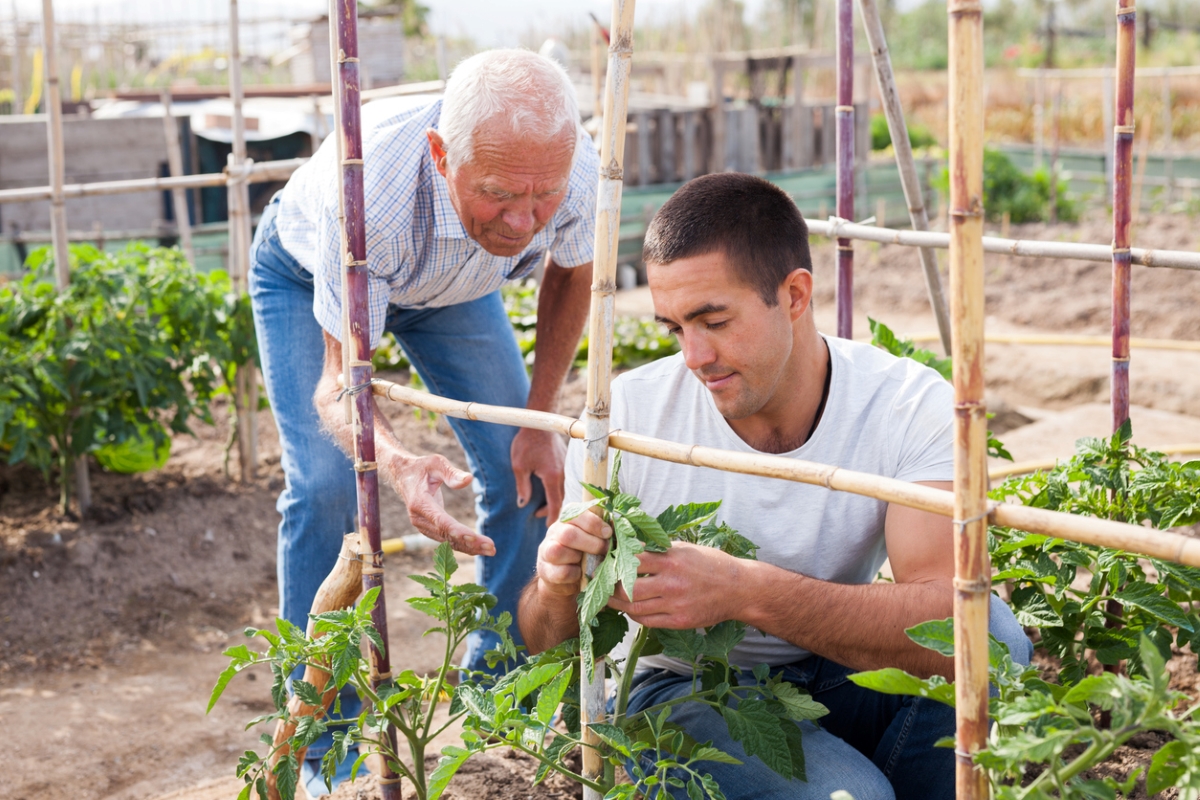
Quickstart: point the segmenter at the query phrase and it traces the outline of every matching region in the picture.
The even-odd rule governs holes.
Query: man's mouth
[[[711,393],[728,387],[737,373],[735,371],[721,375],[702,375],[700,376],[706,387]]]

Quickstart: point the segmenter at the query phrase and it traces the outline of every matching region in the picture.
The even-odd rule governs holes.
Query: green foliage
[[[1144,777],[1148,796],[1175,785],[1180,791],[1179,797],[1200,797],[1200,704],[1187,707],[1187,694],[1169,689],[1165,661],[1156,644],[1143,634],[1135,642],[1145,676],[1126,677],[1109,672],[1088,676],[1071,686],[1048,683],[1040,678],[1037,667],[1022,667],[1014,662],[1003,644],[991,639],[989,674],[995,691],[989,701],[989,715],[996,723],[986,748],[975,755],[975,762],[986,770],[996,800],[1094,800],[1129,795],[1142,773],[1138,768],[1120,782],[1113,778],[1085,779],[1084,774],[1110,757],[1116,749],[1140,733],[1160,730],[1172,738],[1156,752]],[[921,679],[899,670],[878,670],[849,676],[856,684],[888,693],[926,697],[954,705],[953,686],[940,677]],[[949,618],[908,630],[910,638],[945,655],[953,655],[953,621]],[[1108,713],[1109,725],[1098,723],[1101,711]]]
[[[871,144],[872,150],[884,150],[893,144],[886,116],[882,113],[878,113],[871,116],[870,121]],[[911,147],[915,149],[937,145],[937,140],[928,129],[920,125],[906,124]]]
[[[486,695],[485,675],[464,671],[464,682],[456,688],[449,680],[452,672],[462,669],[452,664],[453,654],[473,630],[492,631],[500,637],[500,649],[488,653],[489,663],[516,659],[517,651],[506,631],[512,621],[507,611],[497,619],[490,612],[497,600],[481,586],[469,583],[455,584],[451,579],[458,566],[451,547],[443,542],[435,552],[433,572],[410,577],[428,590],[430,596],[412,598],[407,602],[438,621],[429,631],[446,635],[443,663],[433,676],[421,676],[408,669],[373,686],[364,643],[382,650],[384,646],[371,620],[380,589],[370,589],[353,608],[312,616],[316,639],[285,620],[276,620],[276,631],[247,629],[246,636],[262,638],[267,644],[266,653],[253,652],[244,644],[225,651],[231,662],[219,677],[207,707],[210,712],[234,675],[254,666],[271,670],[274,712],[252,719],[248,727],[280,720],[296,723],[295,732],[282,746],[288,753],[307,746],[335,725],[334,744],[321,763],[327,786],[340,765],[359,750],[351,772],[356,775],[368,755],[379,753],[400,776],[412,782],[419,800],[437,800],[450,779],[441,768],[428,776],[423,762],[428,743],[468,712],[468,699]],[[338,690],[350,684],[364,701],[363,710],[357,720],[334,721],[321,705],[321,690],[302,680],[293,681],[293,692],[305,703],[317,709],[298,716],[289,711],[285,678],[303,664],[327,669]],[[246,781],[245,797],[254,791],[261,800],[266,800],[266,782],[276,750],[269,732],[261,740],[268,746],[266,752],[246,751],[236,773]],[[274,766],[282,800],[294,800],[298,764],[291,755]],[[399,743],[408,747],[409,768],[385,733],[389,722],[397,730]],[[435,706],[449,697],[450,719],[434,721]]]
[[[888,326],[868,317],[872,338],[872,344],[897,357],[910,358],[935,370],[947,380],[952,380],[952,359],[939,357],[930,350],[916,347],[912,340],[900,339]],[[1013,461],[1012,457],[998,438],[988,430],[987,452],[989,456]]]
[[[1014,610],[1021,624],[1039,628],[1043,648],[1062,659],[1062,680],[1071,684],[1085,679],[1091,659],[1110,666],[1128,658],[1132,670],[1141,669],[1139,637],[1147,637],[1167,657],[1172,643],[1200,651],[1200,616],[1191,605],[1200,599],[1200,570],[1166,561],[992,525],[988,534],[995,582],[1011,584]],[[1075,457],[1047,472],[1011,477],[989,494],[995,500],[1015,500],[1033,507],[1162,528],[1200,523],[1200,462],[1179,463],[1132,444],[1131,423],[1127,423],[1109,438],[1080,438]],[[1075,585],[1077,577],[1087,577],[1087,582]]]
[[[42,470],[47,477],[58,466],[62,508],[68,507],[69,463],[89,452],[151,437],[152,450],[162,447],[169,431],[186,434],[191,417],[210,419],[208,401],[232,380],[232,365],[256,357],[248,298],[235,299],[225,273],[197,274],[178,251],[135,244],[112,255],[87,245],[73,246],[71,284],[60,292],[52,286],[52,263],[48,248],[33,252],[27,261],[32,273],[0,290],[0,448],[10,463],[26,462]]]
[[[999,221],[1006,211],[1012,223],[1047,222],[1050,218],[1050,175],[1043,167],[1031,174],[1023,173],[1004,152],[990,148],[984,148],[984,206],[986,219],[993,222]],[[1057,219],[1064,222],[1077,222],[1079,217],[1078,207],[1070,195],[1066,182],[1060,179],[1057,188],[1056,201]],[[944,169],[935,182],[937,188],[944,196],[949,194],[949,173]]]

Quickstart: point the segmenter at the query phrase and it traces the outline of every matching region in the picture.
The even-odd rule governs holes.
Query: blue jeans
[[[322,329],[313,315],[313,277],[282,247],[275,225],[278,201],[273,199],[264,212],[252,243],[249,285],[265,385],[280,435],[285,486],[276,504],[282,519],[279,527],[277,566],[281,616],[303,629],[316,591],[335,563],[343,535],[356,529],[356,490],[352,461],[323,430],[312,399],[323,369],[324,349]],[[471,302],[436,309],[390,309],[386,323],[430,391],[449,398],[523,407],[530,391],[527,372],[498,291]],[[515,617],[520,591],[534,574],[537,548],[546,531],[545,522],[533,514],[544,502],[544,491],[535,476],[532,502],[518,509],[510,453],[516,428],[450,418],[449,423],[466,454],[475,493],[478,530],[495,541],[497,555],[476,560],[476,579],[499,599],[493,614],[509,611]],[[470,636],[464,667],[486,670],[485,652],[499,642],[493,634]],[[403,667],[405,653],[392,651],[392,665]],[[521,645],[519,632],[513,625],[512,636]],[[354,711],[343,702],[345,714]]]
[[[807,781],[785,781],[756,757],[747,757],[740,744],[730,738],[724,719],[708,705],[688,703],[673,707],[670,720],[682,726],[697,741],[713,740],[715,746],[744,762],[741,766],[708,762],[697,765],[701,772],[710,772],[729,800],[827,800],[834,790],[845,790],[858,800],[953,800],[955,774],[953,749],[933,747],[940,738],[955,735],[955,709],[934,701],[908,696],[888,695],[859,687],[847,678],[856,671],[816,655],[783,667],[785,678],[811,693],[813,699],[825,705],[831,712],[818,723],[801,722]],[[630,714],[691,692],[692,678],[657,669],[636,677],[628,708]],[[1009,647],[1015,661],[1027,665],[1034,649],[1008,606],[995,595],[991,597],[989,632]]]

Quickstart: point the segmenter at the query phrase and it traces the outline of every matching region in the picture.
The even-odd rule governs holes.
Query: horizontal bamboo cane
[[[1059,346],[1094,346],[1111,347],[1111,338],[1107,336],[1032,334],[987,334],[984,340],[989,343]],[[1136,349],[1150,349],[1180,351],[1200,352],[1200,341],[1187,341],[1132,337],[1129,344]],[[940,335],[934,332],[924,332],[906,336],[914,342],[937,341]]]
[[[362,589],[361,581],[362,563],[358,555],[358,534],[347,534],[334,567],[319,587],[311,608],[312,615],[345,609],[355,603]],[[293,694],[288,704],[290,721],[279,720],[274,735],[274,750],[268,781],[268,800],[278,800],[279,794],[276,785],[275,765],[290,752],[285,742],[295,733],[297,718],[304,716],[319,716],[331,706],[336,693],[336,686],[324,691],[331,674],[315,665],[307,665],[302,679],[322,694],[323,706],[319,713],[317,707],[306,704]],[[310,619],[307,629],[308,637],[317,638],[324,635],[315,631],[314,624]],[[296,751],[297,762],[303,762],[306,749]]]
[[[814,219],[806,221],[810,233],[824,236],[871,241],[888,244],[949,249],[950,234],[946,233],[890,229],[841,221],[832,222]],[[1092,244],[1011,239],[983,236],[984,252],[1029,257],[1062,258],[1111,263],[1113,247],[1109,244]],[[1150,267],[1165,267],[1200,271],[1200,252],[1157,250],[1132,248],[1132,263]]]
[[[1052,469],[1067,459],[1055,459],[1011,463],[989,471],[989,479],[993,481],[1000,480],[1013,475],[1023,475]],[[1153,446],[1145,448],[1152,451],[1160,452],[1166,455],[1177,455],[1200,454],[1200,442],[1157,447]]]
[[[63,185],[62,192],[64,199],[175,189],[188,189],[227,185],[231,175],[226,171],[218,173],[209,173],[176,177],[162,177]],[[249,168],[246,182],[253,183],[285,180],[307,161],[307,157],[274,161],[256,162]],[[48,186],[31,187],[0,190],[0,203],[28,202],[53,199],[53,188]]]
[[[948,517],[954,516],[953,492],[894,479],[781,456],[737,452],[672,442],[614,429],[610,434],[610,445],[615,449],[677,463],[793,481],[866,496]],[[989,518],[992,523],[1079,542],[1130,551],[1200,568],[1200,540],[1132,525],[1011,504],[991,504]],[[375,379],[372,390],[375,395],[451,417],[544,430],[579,439],[586,439],[584,422],[567,416],[531,410],[451,400],[387,381]]]

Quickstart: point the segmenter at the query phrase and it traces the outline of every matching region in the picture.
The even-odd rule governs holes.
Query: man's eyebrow
[[[696,318],[707,314],[727,311],[729,306],[712,303],[706,303],[685,315],[684,321],[689,322]],[[675,324],[672,320],[656,315],[655,320],[660,323],[666,325]]]

